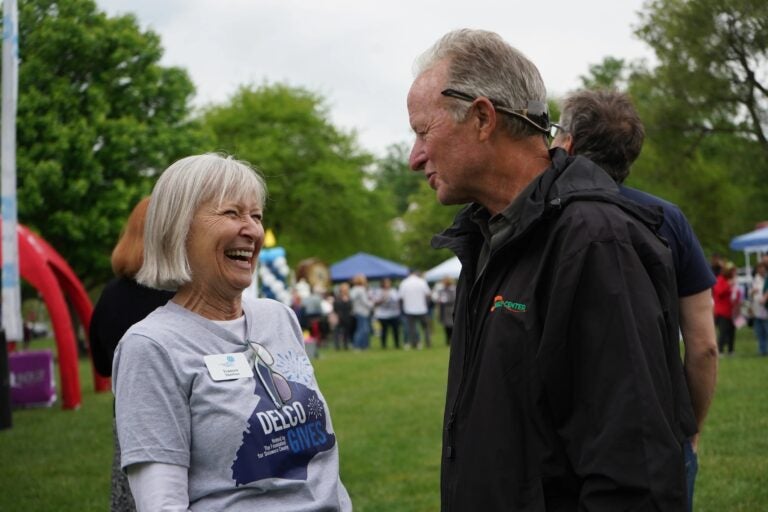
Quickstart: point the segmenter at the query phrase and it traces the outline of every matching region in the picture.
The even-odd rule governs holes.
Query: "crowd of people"
[[[732,356],[735,351],[737,330],[747,326],[753,328],[757,344],[757,353],[761,356],[768,356],[768,311],[765,306],[768,299],[768,283],[766,279],[768,272],[768,254],[763,255],[754,268],[751,274],[740,278],[738,268],[731,262],[716,254],[711,259],[713,273],[717,276],[716,282],[712,289],[712,295],[714,302],[714,316],[717,329],[717,339],[718,349],[721,356]]]
[[[295,286],[291,305],[308,340],[321,346],[332,347],[336,350],[366,351],[369,347],[372,337],[379,339],[382,350],[391,347],[404,350],[430,348],[437,324],[442,328],[445,339],[445,343],[449,345],[453,326],[453,310],[456,293],[455,279],[450,276],[443,277],[431,286],[418,271],[414,271],[398,283],[394,283],[391,277],[386,277],[369,282],[365,275],[359,273],[349,282],[338,283],[329,291],[323,284],[313,287],[304,282]]]

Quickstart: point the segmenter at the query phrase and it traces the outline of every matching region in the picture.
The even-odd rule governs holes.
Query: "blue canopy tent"
[[[409,269],[404,266],[388,260],[365,253],[361,252],[331,265],[330,270],[331,279],[333,282],[348,281],[358,274],[364,274],[368,280],[374,280],[386,278],[398,279],[407,277],[409,273]]]
[[[750,260],[750,254],[754,253],[758,255],[768,252],[768,226],[733,238],[730,243],[730,248],[734,250],[743,250],[745,255],[746,267],[747,275],[751,275]]]

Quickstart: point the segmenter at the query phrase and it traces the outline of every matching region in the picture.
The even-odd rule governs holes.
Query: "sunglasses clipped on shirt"
[[[260,343],[248,340],[247,342],[254,353],[254,371],[271,400],[278,409],[289,403],[292,397],[292,392],[289,384],[286,378],[272,369],[274,363],[274,359],[272,355],[265,346]]]

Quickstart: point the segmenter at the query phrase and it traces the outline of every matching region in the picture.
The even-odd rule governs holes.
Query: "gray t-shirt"
[[[113,384],[116,400],[116,415],[123,468],[141,462],[161,462],[188,467],[190,509],[194,511],[261,511],[352,510],[350,499],[339,477],[338,447],[326,402],[319,390],[311,364],[305,353],[301,330],[292,311],[278,302],[266,299],[250,300],[243,298],[248,340],[261,344],[272,354],[272,367],[259,363],[266,380],[274,371],[287,379],[292,394],[286,405],[277,407],[259,378],[251,371],[249,376],[232,380],[214,381],[203,359],[206,355],[244,353],[249,363],[256,359],[253,349],[227,329],[172,302],[158,309],[130,329],[121,340],[116,351],[113,366]]]

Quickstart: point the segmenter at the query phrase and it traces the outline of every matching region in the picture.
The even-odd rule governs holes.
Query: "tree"
[[[618,59],[614,57],[608,56],[601,63],[590,65],[588,74],[579,77],[583,88],[592,90],[601,89],[615,89],[622,90],[626,89],[628,80],[628,65],[624,59]]]
[[[390,145],[385,156],[376,162],[376,167],[373,172],[374,182],[376,190],[389,196],[395,207],[397,216],[403,215],[409,207],[411,195],[418,191],[420,182],[423,181],[423,174],[412,171],[408,163],[410,147],[406,142]]]
[[[426,181],[422,179],[417,192],[411,196],[411,203],[408,210],[403,217],[404,229],[400,236],[400,244],[403,249],[403,261],[411,267],[423,270],[427,270],[453,255],[448,249],[435,250],[431,248],[430,242],[433,235],[438,233],[450,226],[454,217],[462,205],[444,206],[438,202],[435,195],[435,191],[431,189]]]
[[[37,231],[62,254],[87,286],[102,282],[111,275],[109,256],[126,217],[135,203],[151,190],[154,175],[178,157],[196,148],[201,135],[188,119],[194,88],[185,71],[158,65],[162,52],[158,36],[151,32],[141,32],[132,16],[110,18],[98,11],[93,0],[30,0],[19,3],[19,94],[17,122],[18,219]]]
[[[768,155],[768,73],[768,3],[763,0],[654,0],[645,7],[637,34],[653,48],[660,63],[654,74],[664,101],[677,106],[676,110],[687,110],[685,117],[669,120],[675,128],[689,135],[695,145],[711,133],[732,133],[754,138]]]
[[[304,89],[280,84],[260,86],[242,86],[226,104],[212,106],[205,111],[204,120],[216,139],[216,147],[256,166],[266,178],[269,195],[264,217],[265,227],[273,229],[279,244],[285,247],[289,258],[294,263],[307,257],[317,257],[329,263],[360,251],[371,252],[386,258],[397,255],[388,221],[394,217],[394,207],[380,194],[365,187],[366,171],[374,159],[358,148],[354,134],[344,133],[332,125],[322,98]]]
[[[768,200],[762,192],[763,184],[768,177],[768,73],[768,4],[760,0],[654,0],[645,7],[637,34],[654,49],[659,63],[655,69],[635,75],[630,88],[641,109],[652,151],[643,151],[653,159],[640,158],[637,175],[651,187],[650,179],[663,165],[668,168],[667,195],[678,198],[707,251],[726,253],[729,240],[736,234],[753,228],[756,222],[763,219]]]

